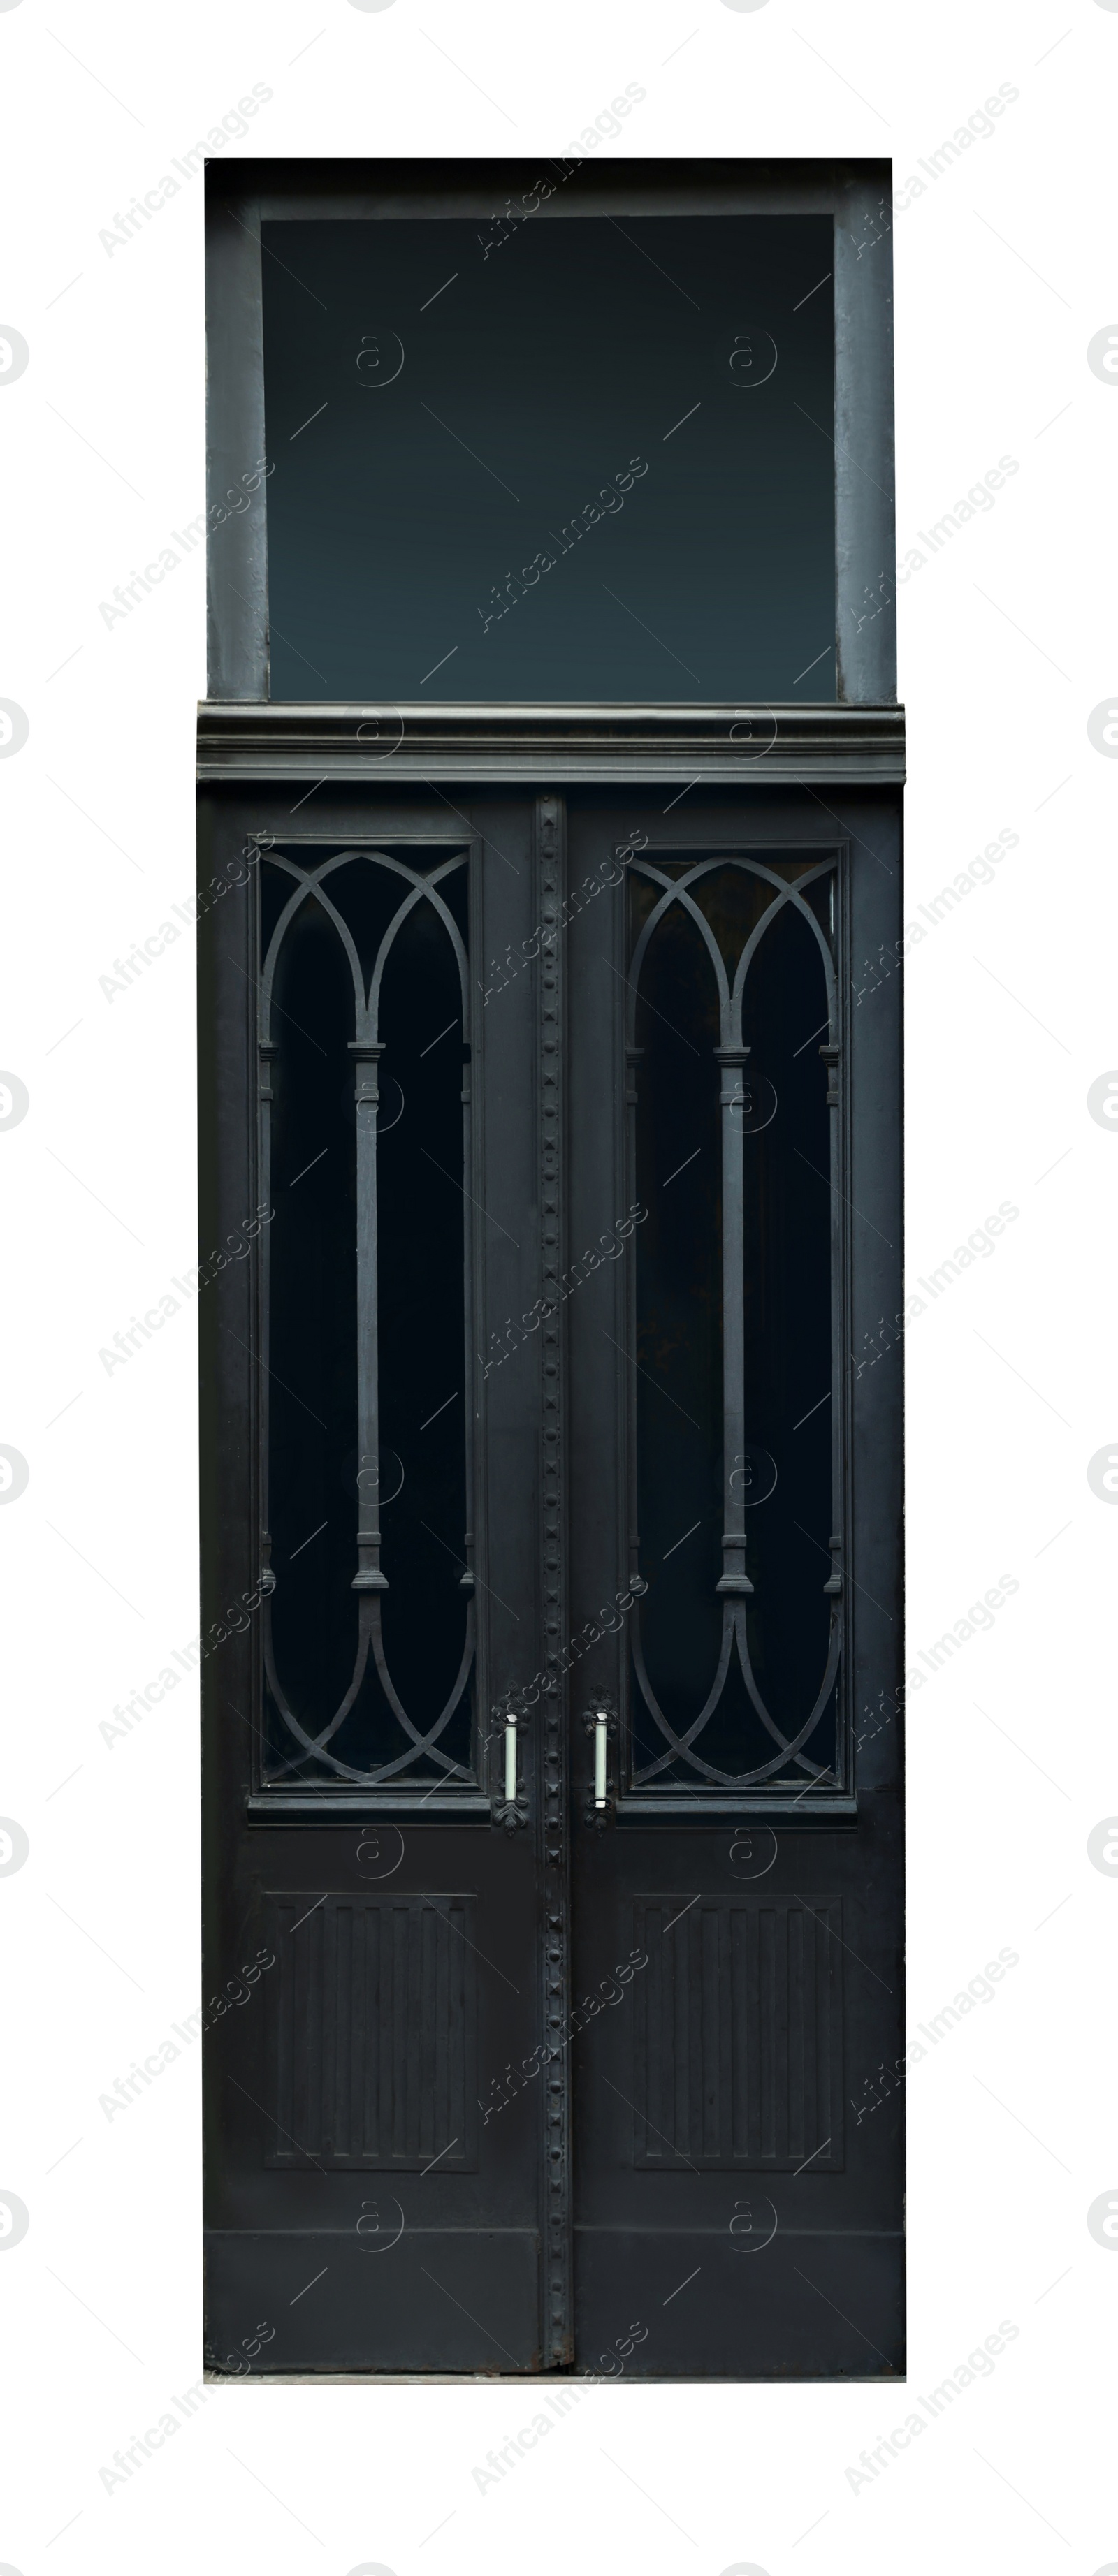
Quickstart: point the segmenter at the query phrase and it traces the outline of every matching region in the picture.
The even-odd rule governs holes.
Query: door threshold
[[[203,2375],[204,2384],[242,2389],[251,2385],[362,2386],[452,2386],[463,2388],[498,2385],[513,2387],[613,2387],[646,2388],[653,2385],[700,2386],[786,2386],[794,2389],[809,2385],[862,2387],[872,2385],[906,2386],[906,2375],[887,2371],[876,2374],[774,2374],[744,2377],[728,2373],[690,2374],[648,2372],[626,2381],[581,2373],[575,2368],[533,2373],[499,2372],[276,2371],[239,2377],[206,2368]]]

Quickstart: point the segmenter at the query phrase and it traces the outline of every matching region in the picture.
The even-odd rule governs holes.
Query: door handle
[[[608,1717],[606,1711],[596,1711],[594,1724],[595,1754],[594,1802],[596,1810],[604,1809],[607,1804],[607,1745]]]
[[[510,1834],[528,1821],[528,1797],[520,1778],[518,1729],[527,1725],[525,1714],[507,1710],[492,1712],[498,1721],[493,1752],[493,1765],[500,1787],[492,1797],[492,1815],[494,1823],[503,1823]]]
[[[583,1727],[593,1744],[593,1784],[587,1791],[583,1820],[594,1825],[600,1833],[616,1812],[616,1781],[611,1772],[610,1748],[619,1735],[619,1722],[613,1702],[608,1695],[601,1695],[583,1715]]]

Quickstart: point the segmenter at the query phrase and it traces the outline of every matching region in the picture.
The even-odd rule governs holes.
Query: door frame
[[[547,803],[570,788],[683,789],[690,781],[728,790],[799,790],[824,833],[845,834],[833,802],[857,794],[897,817],[904,774],[904,710],[896,704],[895,534],[893,456],[891,166],[886,160],[577,163],[572,155],[546,166],[567,181],[533,220],[621,214],[828,214],[833,221],[835,336],[835,701],[740,707],[729,703],[639,705],[279,702],[270,699],[261,221],[415,216],[480,218],[539,179],[539,163],[506,159],[457,163],[220,161],[206,167],[208,695],[198,710],[198,779],[204,805],[237,809],[251,826],[252,791],[289,790],[293,803],[315,785],[428,785],[447,802],[472,788],[516,786],[535,796],[541,866]],[[564,2213],[545,2261],[548,2295],[541,2297],[544,2369],[569,2366],[569,2164],[563,2127]],[[213,1155],[223,1152],[223,1065],[214,1040],[213,995],[203,976],[200,1028],[203,1107]],[[204,1618],[221,1622],[220,1570],[236,1540],[218,1512],[203,1538]],[[563,1746],[550,1789],[543,1841],[549,1844],[567,1803]],[[800,1817],[806,1833],[856,1824],[854,1800],[846,1811]],[[203,1669],[204,1725],[215,1725],[218,1678],[212,1658]],[[884,1395],[890,1440],[899,1452],[899,1377]],[[896,1081],[878,1114],[900,1135],[899,1037]],[[208,1827],[209,1905],[217,1905],[221,1857]],[[216,1202],[213,1162],[203,1169],[203,1234]],[[354,1820],[385,1803],[346,1797],[343,1812]],[[239,1053],[231,1089],[243,1090],[247,1069],[227,1028],[221,1043]],[[556,1455],[562,1465],[562,1372],[557,1380]],[[566,2011],[571,1972],[564,1938],[560,1978]],[[748,1795],[729,1802],[737,1816],[751,1811]],[[566,1549],[559,1543],[559,1583],[566,1582]],[[212,1465],[213,1422],[202,1438]],[[246,1010],[243,1048],[253,1040]]]

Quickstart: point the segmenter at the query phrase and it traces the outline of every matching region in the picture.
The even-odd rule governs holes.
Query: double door
[[[900,1383],[896,1360],[860,1361],[900,1302],[898,981],[856,973],[900,932],[898,814],[890,792],[780,788],[395,786],[390,761],[303,804],[287,789],[228,784],[204,797],[203,1094],[203,1257],[221,1254],[202,1300],[205,1522],[207,2357],[218,2370],[763,2378],[891,2376],[903,2369],[899,2087],[882,2099],[878,2071],[901,2051],[899,1772]]]

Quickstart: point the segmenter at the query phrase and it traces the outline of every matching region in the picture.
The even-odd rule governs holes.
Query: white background
[[[30,1462],[28,1490],[0,1514],[5,1596],[2,1807],[31,1837],[27,1864],[0,1881],[4,2019],[0,2184],[28,2205],[29,2233],[0,2260],[6,2381],[0,2560],[24,2576],[75,2570],[390,2568],[398,2576],[577,2564],[708,2575],[1000,2566],[1086,2576],[1118,2559],[1118,2507],[1104,2398],[1118,2260],[1087,2231],[1088,2207],[1118,2182],[1112,2079],[1115,1880],[1090,1864],[1086,1838],[1116,1796],[1110,1646],[1117,1519],[1088,1487],[1087,1461],[1118,1434],[1112,1298],[1117,1136],[1087,1114],[1088,1085],[1118,1062],[1112,814],[1118,771],[1088,743],[1087,716],[1116,684],[1111,545],[1118,383],[1092,374],[1085,349],[1118,306],[1104,177],[1112,155],[1118,12],[1087,0],[911,9],[789,0],[742,12],[714,0],[573,0],[564,10],[408,0],[374,13],[342,0],[196,0],[192,9],[0,0],[6,187],[1,315],[30,345],[27,372],[0,385],[7,609],[0,686],[30,717],[27,746],[1,763],[3,950],[0,1061],[28,1086],[30,1112],[0,1136],[6,1322],[0,1437]],[[994,130],[895,214],[899,553],[1007,453],[1020,471],[900,588],[900,682],[909,713],[908,917],[1006,828],[1019,846],[914,948],[908,964],[908,1269],[927,1274],[1007,1198],[1020,1216],[909,1328],[909,1664],[1006,1571],[1019,1592],[911,1702],[909,2030],[1009,1946],[1020,1963],[909,2075],[910,2386],[598,2389],[495,2489],[470,2474],[526,2411],[510,2387],[211,2387],[177,2438],[108,2492],[98,2470],[201,2375],[198,2047],[110,2124],[97,2098],[199,2001],[196,1691],[188,1682],[111,1749],[98,1728],[196,1632],[195,1314],[188,1306],[111,1377],[97,1353],[195,1257],[193,937],[110,1002],[98,981],[192,889],[194,703],[204,690],[203,548],[110,629],[98,606],[204,508],[202,178],[110,257],[98,235],[258,81],[275,93],[235,152],[298,156],[556,153],[631,81],[648,95],[603,156],[893,155],[896,188],[1004,82],[1020,91]],[[908,2450],[855,2489],[846,2469],[1007,2317],[1019,2337]]]

